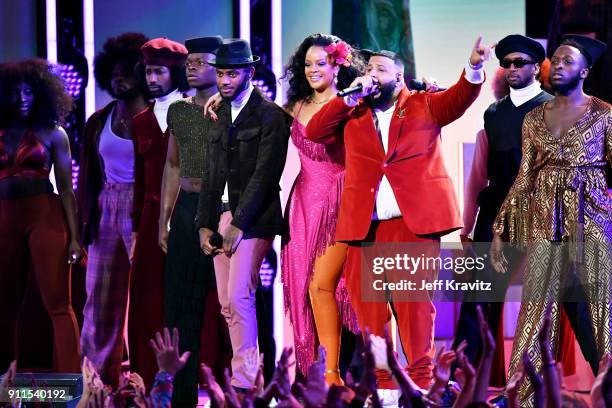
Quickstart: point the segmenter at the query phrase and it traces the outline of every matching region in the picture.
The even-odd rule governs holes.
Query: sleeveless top
[[[4,131],[0,131],[0,180],[13,176],[37,178],[45,179],[49,177],[51,166],[51,154],[45,145],[41,143],[35,135],[33,130],[27,129],[13,155],[10,155],[6,148],[4,138]]]
[[[112,119],[114,107],[107,119],[104,127],[101,131],[98,149],[103,162],[106,181],[110,183],[125,184],[134,183],[134,144],[133,140],[119,137],[112,131]]]
[[[295,356],[298,370],[306,374],[316,355],[316,328],[308,293],[308,289],[314,272],[314,265],[316,258],[324,253],[327,248],[335,243],[335,233],[344,181],[345,167],[345,153],[343,144],[320,144],[307,139],[305,127],[299,120],[303,103],[295,115],[291,129],[291,138],[298,151],[301,167],[292,189],[286,210],[286,215],[289,224],[288,233],[284,236],[281,254],[281,277],[284,289],[285,309],[288,313],[293,327]],[[341,321],[346,328],[354,332],[358,332],[357,320],[351,306],[343,276],[339,282],[335,292],[335,296]]]

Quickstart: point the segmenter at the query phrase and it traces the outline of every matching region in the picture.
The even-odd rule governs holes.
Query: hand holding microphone
[[[338,92],[337,95],[339,97],[344,97],[353,94],[353,93],[362,91],[363,87],[362,84],[358,84],[355,86],[346,88]]]
[[[337,96],[341,97],[348,96],[352,99],[356,101],[356,100],[378,92],[380,88],[378,81],[373,78],[369,75],[364,75],[364,76],[356,78],[349,87],[339,92],[338,92]]]
[[[222,248],[223,246],[223,237],[216,231],[206,228],[201,228],[199,231],[200,244],[201,248],[205,255],[215,255],[223,252]]]
[[[431,93],[443,91],[448,89],[439,85],[435,79],[424,75],[421,82],[415,79],[410,79],[408,85],[411,90],[421,91],[425,91]]]
[[[212,247],[216,249],[221,249],[223,246],[223,238],[219,232],[215,231],[210,238],[209,242]]]

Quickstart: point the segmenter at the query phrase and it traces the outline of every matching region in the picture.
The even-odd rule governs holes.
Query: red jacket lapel
[[[398,98],[392,119],[390,124],[389,133],[388,147],[386,157],[389,158],[392,156],[396,148],[399,137],[401,133],[401,129],[404,121],[403,119],[405,115],[405,109],[404,105],[410,93],[406,87],[404,87],[399,94]]]
[[[384,149],[381,141],[377,131],[376,130],[373,117],[374,113],[371,108],[363,105],[358,108],[362,110],[359,119],[359,128],[365,130],[361,133],[363,136],[363,141],[371,147],[371,151],[382,157],[386,156],[385,155]]]
[[[148,123],[147,124],[147,128],[154,132],[154,134],[163,134],[156,117],[155,115],[154,108],[156,102],[154,100],[143,112],[144,114],[144,118],[145,116]]]

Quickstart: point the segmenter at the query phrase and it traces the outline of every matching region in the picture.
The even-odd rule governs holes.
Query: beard
[[[247,76],[245,76],[244,81],[240,84],[239,84],[231,95],[224,96],[224,95],[225,94],[221,93],[220,94],[225,101],[229,103],[230,102],[235,100],[241,93],[247,89],[250,83],[250,78]]]
[[[506,78],[506,81],[510,87],[516,90],[522,89],[532,84],[534,80],[532,77],[522,78],[519,77],[518,81],[514,82]]]
[[[396,86],[394,81],[386,83],[380,83],[379,88],[379,92],[377,96],[373,95],[369,95],[364,98],[365,103],[369,105],[370,107],[375,109],[382,106],[387,106],[392,100],[395,90]]]
[[[574,77],[568,79],[566,83],[561,83],[561,84],[553,82],[551,77],[551,85],[554,92],[562,95],[566,95],[577,88],[579,86],[581,79],[579,75],[575,75]]]
[[[126,90],[118,92],[114,92],[113,96],[117,99],[120,100],[127,101],[132,100],[142,95],[142,90],[137,86],[136,86]]]
[[[169,89],[165,90],[164,91],[163,87],[159,87],[154,91],[150,89],[149,90],[149,94],[154,98],[160,98],[165,96],[169,94],[175,90],[170,87]]]

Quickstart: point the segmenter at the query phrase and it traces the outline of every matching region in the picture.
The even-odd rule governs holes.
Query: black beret
[[[213,36],[209,37],[202,37],[189,39],[185,41],[185,45],[187,49],[189,54],[194,53],[209,53],[216,54],[218,48],[222,43],[224,39],[220,36]]]
[[[586,36],[573,34],[563,36],[560,46],[563,45],[568,45],[576,47],[587,60],[589,67],[605,52],[607,45],[603,42]]]
[[[536,62],[541,63],[545,60],[545,48],[537,41],[525,36],[517,34],[513,34],[505,37],[499,41],[495,48],[495,55],[500,61],[507,55],[513,52],[520,52],[531,56]]]

